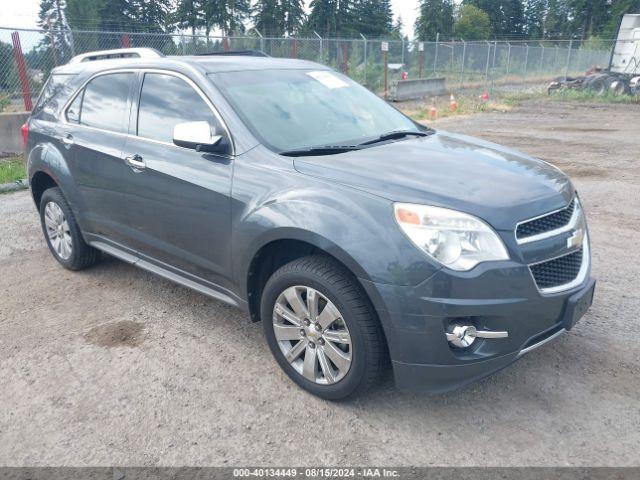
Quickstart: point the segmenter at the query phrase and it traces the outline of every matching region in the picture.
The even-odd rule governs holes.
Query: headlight
[[[482,261],[509,260],[509,255],[503,243],[494,230],[481,220],[471,215],[453,210],[437,207],[412,204],[396,203],[394,207],[395,217],[399,225],[412,242],[436,261],[451,269],[459,271],[468,271]]]

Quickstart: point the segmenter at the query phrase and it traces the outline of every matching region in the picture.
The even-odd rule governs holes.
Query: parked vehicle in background
[[[325,399],[342,399],[372,386],[386,360],[391,360],[397,385],[403,389],[437,393],[458,388],[501,369],[574,326],[592,303],[595,282],[590,276],[590,245],[585,215],[575,188],[564,174],[551,165],[505,147],[461,135],[434,131],[411,120],[362,86],[322,65],[306,61],[243,56],[166,57],[149,50],[127,50],[110,55],[130,58],[103,59],[100,54],[87,55],[54,70],[25,128],[30,187],[53,258],[66,268],[77,271],[95,264],[103,252],[247,311],[253,321],[261,320],[269,347],[281,368],[301,387]]]
[[[615,44],[612,51],[609,65],[607,69],[594,68],[584,76],[559,79],[551,83],[548,88],[549,94],[562,89],[586,89],[594,92],[599,95],[611,92],[617,95],[628,94],[636,95],[640,93],[640,14],[625,14],[622,19]]]

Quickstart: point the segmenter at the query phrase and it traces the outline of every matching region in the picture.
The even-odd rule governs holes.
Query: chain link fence
[[[368,39],[364,37],[347,39],[335,38],[323,38],[318,35],[308,38],[271,38],[258,35],[225,37],[198,35],[92,31],[53,31],[0,28],[0,111],[29,109],[52,68],[67,62],[75,55],[89,51],[133,47],[152,47],[166,55],[189,55],[232,50],[260,50],[274,57],[306,59],[324,64],[342,72],[376,92],[383,91],[385,56],[388,67],[388,77],[390,81],[400,80],[403,71],[410,78],[445,77],[449,89],[457,91],[467,89],[489,89],[506,85],[514,89],[536,82],[543,83],[555,77],[580,74],[593,67],[607,67],[614,41],[610,40],[564,41],[544,41],[428,42]],[[388,44],[388,52],[382,52],[382,43]]]

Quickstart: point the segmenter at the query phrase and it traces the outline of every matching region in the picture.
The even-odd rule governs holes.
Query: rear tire
[[[40,216],[42,229],[48,246],[55,259],[65,268],[73,271],[77,271],[90,267],[100,259],[100,251],[88,245],[84,240],[74,215],[60,188],[55,187],[46,190],[42,195],[40,203]]]
[[[620,79],[616,79],[611,82],[609,88],[613,95],[617,96],[621,96],[630,93],[630,90],[626,82],[626,81]]]
[[[368,389],[379,376],[384,356],[383,339],[379,322],[373,308],[361,287],[353,276],[346,268],[330,257],[322,255],[312,255],[295,260],[278,269],[266,283],[261,300],[261,316],[266,339],[274,357],[284,371],[299,386],[315,395],[328,400],[340,400],[360,394]]]
[[[591,80],[587,85],[587,89],[593,93],[598,96],[603,96],[607,93],[609,86],[609,78],[605,76],[601,76]]]

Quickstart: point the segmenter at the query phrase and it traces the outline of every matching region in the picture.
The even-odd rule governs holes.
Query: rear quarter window
[[[52,74],[44,85],[32,112],[33,115],[41,113],[50,117],[56,117],[59,112],[73,92],[71,84],[76,75],[72,74]]]

